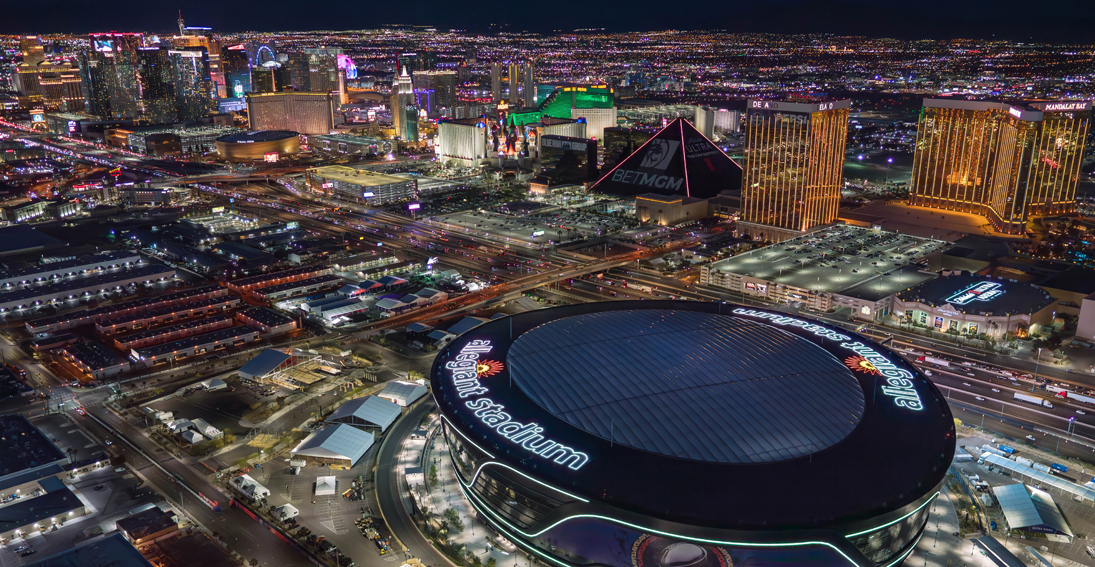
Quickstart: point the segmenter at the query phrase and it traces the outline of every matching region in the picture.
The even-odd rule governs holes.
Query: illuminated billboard
[[[279,159],[280,154],[277,152],[265,152],[264,155],[264,162],[272,162],[276,163]]]
[[[115,44],[113,39],[92,39],[93,46],[93,50],[101,52],[113,52]]]

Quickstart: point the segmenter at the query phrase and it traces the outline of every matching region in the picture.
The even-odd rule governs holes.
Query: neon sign
[[[1004,291],[1001,284],[997,282],[980,282],[967,287],[944,300],[947,303],[958,305],[966,305],[974,301],[981,301],[985,302],[990,301],[1002,295]]]
[[[1021,110],[1014,107],[1010,107],[1008,110],[1009,114],[1017,118],[1022,118],[1022,112]]]
[[[914,374],[893,364],[889,359],[874,349],[835,330],[800,319],[776,313],[770,313],[737,307],[732,313],[768,320],[774,324],[789,327],[798,327],[819,337],[838,342],[839,346],[852,352],[855,355],[844,360],[845,364],[852,370],[868,374],[874,374],[885,378],[886,384],[881,388],[884,395],[893,398],[895,405],[916,411],[923,410],[923,404],[914,386]]]
[[[478,397],[489,393],[489,388],[483,385],[481,380],[497,374],[503,367],[502,363],[490,360],[480,360],[480,356],[492,351],[491,342],[487,340],[473,340],[461,349],[455,359],[446,363],[444,368],[449,371],[452,382],[460,398],[474,398],[465,402],[466,407],[471,410],[479,421],[512,443],[542,458],[575,470],[579,469],[589,461],[589,455],[542,436],[544,429],[534,422],[522,423],[513,419],[511,415],[505,412],[505,406],[485,397]]]
[[[1085,101],[1083,102],[1055,103],[1050,103],[1046,104],[1042,107],[1044,111],[1063,111],[1086,110],[1089,103]]]

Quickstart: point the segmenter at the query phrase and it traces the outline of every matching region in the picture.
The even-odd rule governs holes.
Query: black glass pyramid
[[[648,193],[667,195],[681,195],[699,198],[709,198],[727,190],[740,190],[742,181],[742,168],[684,118],[678,118],[669,124],[615,167],[604,174],[590,189],[596,192],[622,196],[633,196]]]

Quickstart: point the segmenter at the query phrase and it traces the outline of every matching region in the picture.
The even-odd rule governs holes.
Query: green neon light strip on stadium
[[[646,532],[679,539],[709,544],[742,547],[768,548],[799,547],[818,545],[829,547],[843,557],[852,565],[858,567],[858,563],[833,544],[821,541],[782,543],[752,543],[714,540],[681,535],[648,528],[610,517],[592,514],[578,514],[566,517],[538,532],[530,534],[525,532],[509,523],[506,519],[501,517],[482,502],[457,475],[461,488],[462,493],[491,516],[525,539],[532,539],[567,521],[582,518],[589,518],[603,520]],[[538,551],[533,550],[538,554],[564,567],[574,567]]]
[[[846,538],[851,538],[881,529],[889,526],[904,520],[910,516],[916,513],[923,508],[933,502],[935,498],[939,496],[940,492],[936,491],[924,504],[902,517],[885,524],[878,526],[859,532],[847,535]]]

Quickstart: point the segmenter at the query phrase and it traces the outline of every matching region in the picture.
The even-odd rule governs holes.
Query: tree
[[[497,562],[495,558],[494,557],[490,557],[486,560],[485,565],[487,567],[496,567]]]
[[[452,531],[461,532],[464,526],[457,511],[453,508],[447,508],[443,514],[443,519]]]
[[[962,427],[963,423],[962,422],[959,418],[954,418],[953,417],[956,430]]]
[[[259,562],[256,558],[252,558],[249,562],[250,567],[256,567],[260,563]]]
[[[429,476],[428,481],[429,479],[430,484],[436,484],[438,481],[438,470],[436,464],[431,464],[429,472]]]

